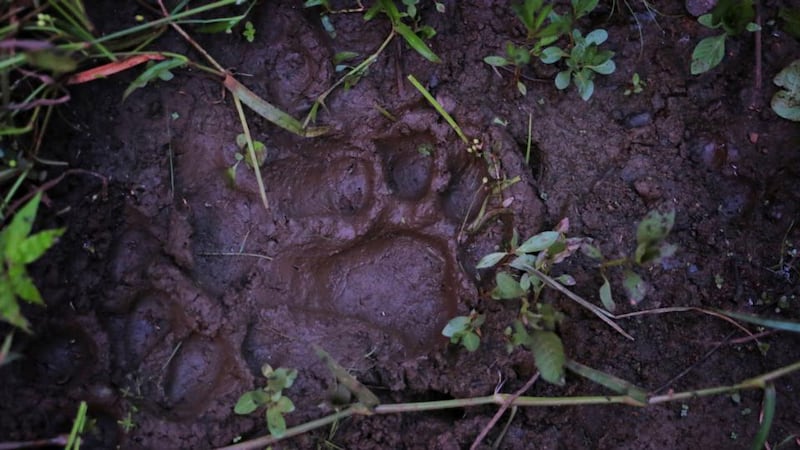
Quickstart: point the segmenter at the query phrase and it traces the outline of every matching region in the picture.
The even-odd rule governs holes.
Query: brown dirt
[[[263,210],[253,172],[240,164],[235,187],[223,175],[233,163],[240,123],[219,82],[189,70],[177,71],[173,81],[155,83],[119,102],[131,74],[78,87],[49,141],[52,157],[110,177],[108,196],[92,178],[70,177],[51,191],[41,226],[68,225],[64,240],[34,268],[49,308],[25,311],[36,327],[35,337],[17,337],[17,348],[26,358],[0,370],[0,441],[29,439],[67,432],[78,402],[85,399],[97,424],[90,448],[209,448],[265,433],[264,416],[240,417],[232,413],[238,395],[257,386],[262,363],[299,369],[298,382],[287,392],[299,408],[288,416],[289,426],[320,417],[332,377],[314,355],[311,344],[319,344],[388,403],[469,397],[519,389],[535,371],[529,353],[505,354],[502,329],[514,319],[515,305],[489,300],[474,268],[479,257],[507,241],[513,228],[527,236],[569,217],[573,234],[596,238],[607,255],[630,252],[637,223],[650,208],[675,207],[678,219],[670,241],[681,245],[677,256],[646,274],[654,288],[640,308],[687,306],[729,309],[793,319],[800,317],[796,262],[781,242],[798,243],[800,132],[797,125],[777,118],[768,107],[772,77],[800,51],[800,44],[770,24],[764,31],[764,87],[753,93],[753,41],[748,37],[732,39],[721,67],[697,78],[689,75],[690,53],[704,32],[678,2],[654,2],[662,15],[652,18],[634,1],[643,35],[630,13],[598,11],[582,25],[607,27],[618,68],[611,77],[598,77],[594,98],[584,103],[572,89],[559,93],[552,84],[552,67],[530,66],[527,97],[518,96],[507,72],[498,77],[481,59],[524,37],[508,5],[477,0],[446,3],[446,14],[422,7],[424,20],[439,32],[430,43],[445,63],[431,65],[399,42],[390,46],[354,88],[334,91],[319,119],[335,131],[323,138],[300,139],[252,115],[249,126],[269,150],[263,172],[272,209]],[[761,340],[770,348],[763,356],[754,344],[713,346],[735,330],[727,323],[696,313],[649,316],[620,322],[637,340],[629,342],[564,297],[544,297],[568,316],[560,331],[570,357],[660,393],[732,383],[793,362],[800,356],[798,336],[774,334]],[[643,409],[620,406],[520,408],[500,448],[575,449],[747,448],[758,427],[759,393],[743,391],[740,404],[725,395]],[[300,2],[279,1],[255,7],[256,43],[247,43],[237,34],[198,37],[203,45],[255,92],[298,117],[337,76],[329,60],[338,51],[374,52],[389,30],[385,19],[364,23],[360,14],[335,16],[336,40],[326,35],[315,12],[301,9]],[[485,408],[348,419],[330,437],[324,428],[275,447],[292,448],[467,448],[497,409]],[[523,179],[504,193],[513,214],[502,215],[472,236],[458,236],[488,170],[485,162],[469,154],[450,128],[404,79],[410,73],[429,85],[469,135],[479,138],[509,176]],[[480,350],[472,354],[448,345],[439,333],[448,319],[473,308],[488,315]],[[778,379],[778,411],[771,442],[800,431],[799,376]],[[527,395],[563,396],[606,392],[571,375],[563,389],[538,382]],[[586,260],[567,266],[578,281],[576,292],[592,299],[601,280]],[[534,163],[524,164],[528,114],[533,116]],[[640,95],[621,94],[635,71],[649,83]],[[173,35],[159,41],[158,47],[188,53],[186,44]],[[127,433],[116,423],[130,413],[137,426]],[[778,3],[765,0],[765,23],[776,15]],[[272,258],[211,255],[242,250]],[[385,118],[374,105],[390,110],[397,122]],[[788,304],[777,314],[775,300],[783,296]],[[141,13],[129,5],[118,17]],[[495,116],[508,121],[507,128],[491,123]],[[434,149],[428,157],[419,152],[420,145]],[[497,439],[498,425],[485,442]]]

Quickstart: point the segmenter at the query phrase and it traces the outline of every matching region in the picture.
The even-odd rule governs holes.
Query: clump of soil
[[[800,315],[794,247],[800,236],[794,225],[799,212],[798,126],[777,118],[767,107],[772,87],[753,88],[753,43],[746,37],[733,40],[721,67],[700,77],[689,76],[690,53],[704,31],[677,5],[656,5],[663,16],[594,13],[588,21],[608,29],[618,68],[610,77],[598,77],[593,100],[584,103],[575,92],[555,90],[548,67],[530,66],[527,97],[519,96],[509,74],[497,75],[482,59],[525,37],[508,6],[479,1],[447,2],[444,15],[425,5],[420,13],[439,33],[429,42],[444,63],[430,64],[399,41],[389,47],[353,89],[334,91],[319,119],[334,130],[324,138],[300,139],[254,116],[249,126],[268,149],[263,171],[270,210],[263,209],[253,171],[240,164],[234,185],[224,174],[234,161],[239,120],[217,81],[185,70],[168,83],[154,83],[120,104],[124,75],[78,88],[49,140],[54,156],[110,178],[107,197],[92,179],[69,178],[48,193],[52,203],[44,224],[67,225],[66,237],[34,270],[49,308],[27,311],[37,333],[16,339],[25,359],[0,369],[0,440],[24,440],[67,432],[78,401],[87,400],[97,427],[88,444],[97,448],[210,448],[267,432],[263,416],[239,417],[232,412],[238,396],[260,384],[263,363],[299,369],[297,383],[287,392],[299,409],[287,416],[290,427],[321,416],[333,378],[311,349],[319,344],[386,402],[451,399],[518,390],[535,371],[530,354],[505,352],[503,329],[514,319],[515,305],[491,301],[475,265],[480,257],[509,241],[513,228],[525,237],[569,218],[573,234],[596,238],[607,255],[631,252],[636,224],[650,208],[675,208],[678,222],[669,240],[681,246],[678,255],[646,275],[654,287],[640,308],[683,306],[737,310],[797,320]],[[636,341],[627,341],[575,304],[554,294],[544,297],[568,316],[560,331],[570,357],[659,393],[734,383],[797,360],[797,336],[772,334],[760,340],[770,348],[763,354],[753,341],[732,345],[732,325],[698,313],[644,316],[621,323]],[[520,409],[505,433],[502,448],[745,448],[758,428],[759,393],[743,392],[738,402],[725,395],[639,410],[619,405]],[[251,19],[258,31],[254,45],[235,34],[204,36],[200,42],[227,67],[236,67],[246,85],[286,111],[300,117],[337,76],[330,61],[338,51],[373,52],[388,33],[388,24],[352,13],[334,16],[337,38],[328,36],[315,13],[285,0],[256,6]],[[345,448],[467,448],[497,409],[485,408],[347,419],[331,434],[325,428],[288,441],[285,448],[315,448],[330,444]],[[448,345],[439,333],[448,319],[475,309],[488,315],[480,350],[472,354]],[[507,209],[473,233],[465,232],[485,197],[484,180],[493,164],[520,181],[502,193]],[[797,375],[777,379],[778,409],[771,442],[798,431]],[[405,79],[410,72],[427,83],[469,136],[479,140],[486,154],[476,157]],[[765,25],[763,79],[770,80],[800,47],[774,25]],[[570,376],[564,389],[538,382],[526,395],[563,396],[604,393],[597,387]],[[576,292],[592,300],[601,280],[587,262],[575,262]],[[641,95],[622,95],[634,71],[648,82]],[[533,159],[525,162],[529,113],[533,118]],[[177,52],[189,50],[172,36],[158,44]],[[774,15],[778,4],[767,0],[761,10]],[[118,424],[128,416],[136,426],[126,430]],[[498,426],[487,441],[498,439]]]

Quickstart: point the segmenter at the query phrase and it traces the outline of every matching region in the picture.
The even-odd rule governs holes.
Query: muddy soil
[[[266,433],[263,415],[235,416],[232,408],[240,394],[261,384],[261,364],[297,368],[300,376],[288,393],[298,408],[286,417],[290,427],[324,415],[333,378],[311,349],[319,344],[387,403],[459,398],[517,391],[535,371],[530,353],[506,354],[503,330],[515,317],[515,305],[489,299],[491,274],[474,270],[479,257],[507,243],[514,228],[525,237],[569,218],[572,235],[593,237],[610,256],[632,251],[636,224],[650,208],[675,208],[678,220],[670,240],[681,247],[676,256],[645,274],[653,288],[643,304],[622,310],[677,306],[729,309],[788,319],[800,319],[795,248],[800,239],[795,223],[800,213],[800,128],[776,117],[768,107],[773,76],[800,53],[800,45],[774,24],[779,2],[763,1],[763,87],[754,90],[754,43],[750,37],[731,39],[722,66],[702,76],[689,76],[690,55],[696,42],[707,34],[677,1],[651,3],[661,14],[651,15],[636,1],[623,13],[604,2],[581,26],[607,28],[618,69],[612,76],[598,77],[594,98],[584,103],[573,90],[557,91],[552,83],[555,68],[536,64],[525,70],[528,96],[518,95],[510,73],[495,73],[481,59],[502,52],[507,41],[522,42],[525,34],[508,5],[496,1],[446,1],[444,15],[426,3],[420,14],[439,33],[429,42],[444,63],[430,64],[399,41],[392,43],[354,88],[334,91],[318,120],[333,131],[322,138],[299,139],[252,114],[249,127],[268,149],[263,171],[270,210],[262,206],[253,170],[240,163],[234,184],[224,174],[235,162],[239,118],[218,81],[195,71],[179,70],[172,81],[154,83],[119,101],[132,73],[77,88],[48,140],[51,157],[109,177],[107,192],[91,177],[71,176],[50,191],[41,226],[68,226],[66,237],[33,270],[49,308],[25,310],[35,327],[35,337],[18,336],[16,348],[25,358],[0,370],[0,441],[32,439],[68,432],[78,402],[87,400],[96,423],[87,448],[212,448]],[[694,312],[646,316],[619,322],[636,340],[628,341],[568,299],[550,293],[545,299],[568,316],[559,330],[570,357],[660,393],[734,383],[796,361],[800,355],[798,336],[773,333],[759,340],[770,348],[763,354],[754,342],[731,343],[742,336],[728,323]],[[499,448],[576,449],[748,448],[757,429],[761,395],[743,391],[738,402],[726,395],[643,409],[621,406],[521,408],[510,423]],[[198,36],[199,42],[258,94],[295,116],[304,116],[314,99],[337,79],[331,59],[339,51],[374,52],[390,30],[385,19],[363,22],[361,14],[335,15],[336,39],[324,32],[317,11],[304,10],[296,0],[260,3],[253,11],[256,41],[248,44],[239,34]],[[352,418],[283,443],[274,448],[468,448],[497,408],[485,407],[438,412]],[[474,309],[487,315],[481,348],[473,354],[449,345],[439,334],[448,319]],[[777,380],[778,405],[771,443],[800,431],[800,376]],[[502,194],[507,209],[472,234],[464,231],[485,198],[484,179],[498,176],[521,179]],[[476,157],[405,79],[408,73],[424,82],[487,156]],[[563,389],[538,381],[527,396],[599,395],[607,392],[572,375]],[[578,279],[575,292],[593,300],[601,279],[588,260],[577,258],[565,268]],[[98,8],[97,14],[120,18],[146,12],[133,5]],[[635,71],[648,82],[641,95],[622,95]],[[186,43],[169,34],[157,47],[192,54]],[[532,119],[532,159],[525,161],[529,114]],[[501,435],[497,425],[483,444],[488,449]],[[127,417],[135,426],[126,430],[120,425]]]

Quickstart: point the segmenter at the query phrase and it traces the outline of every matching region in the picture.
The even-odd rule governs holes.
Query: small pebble
[[[646,126],[650,124],[652,120],[652,115],[648,112],[642,112],[640,113],[632,114],[627,117],[626,118],[624,123],[625,127],[630,129],[635,128],[640,128]]]

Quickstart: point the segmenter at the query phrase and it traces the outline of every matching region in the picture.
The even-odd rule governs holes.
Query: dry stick
[[[80,174],[87,174],[101,179],[103,185],[102,190],[103,196],[107,196],[108,179],[104,176],[95,172],[83,169],[69,169],[54,179],[50,180],[33,191],[23,196],[14,203],[10,205],[6,213],[9,218],[21,205],[40,192],[44,192],[52,188],[62,181],[67,175]]]
[[[469,450],[475,450],[478,446],[488,434],[488,433],[496,424],[511,404],[533,385],[539,376],[539,372],[536,372],[527,383],[504,402],[489,422],[483,429],[471,446]]]
[[[237,256],[252,257],[262,259],[269,261],[271,261],[274,259],[272,257],[260,254],[255,253],[241,252],[202,252],[197,255],[204,256]]]
[[[222,73],[226,73],[226,70],[212,57],[195,41],[175,22],[170,22],[170,26],[174,29],[202,55],[218,70]],[[170,17],[169,13],[163,4],[163,0],[159,0],[158,2],[165,17]]]
[[[760,7],[760,1],[756,0],[755,4],[756,12],[756,23],[759,29],[755,31],[755,49],[754,88],[751,99],[750,109],[757,110],[758,108],[758,99],[762,85],[762,44],[761,21],[762,21]]]
[[[611,316],[603,310],[585,300],[539,270],[526,264],[524,268],[532,273],[544,282],[548,286],[560,292],[590,311],[615,330],[630,340],[634,340],[634,338],[623,330],[620,326],[613,321],[612,318],[616,319],[617,317]]]
[[[634,317],[642,315],[659,314],[677,312],[685,312],[694,311],[713,316],[728,322],[730,323],[744,332],[749,336],[755,339],[758,344],[760,343],[755,335],[742,325],[733,319],[723,314],[718,313],[714,311],[696,307],[666,307],[640,311],[614,316],[612,317],[618,320],[620,319]]]
[[[63,435],[59,435],[52,438],[48,438],[29,441],[5,442],[0,442],[0,450],[11,450],[40,447],[51,447],[55,446],[59,447],[63,447],[67,444],[69,436],[65,434]]]
[[[495,394],[488,396],[471,398],[425,402],[377,405],[374,409],[370,409],[360,404],[356,404],[346,409],[322,418],[289,429],[279,438],[270,435],[257,438],[230,446],[222,447],[217,450],[247,450],[261,448],[287,438],[294,437],[353,415],[375,415],[430,411],[488,405],[492,404],[529,407],[626,404],[632,406],[644,407],[641,403],[632,403],[629,395],[605,396],[552,397],[518,397],[512,400],[513,394]],[[762,389],[774,380],[800,370],[800,361],[746,380],[731,386],[720,386],[703,389],[673,393],[650,397],[644,406],[727,393],[748,389]]]

